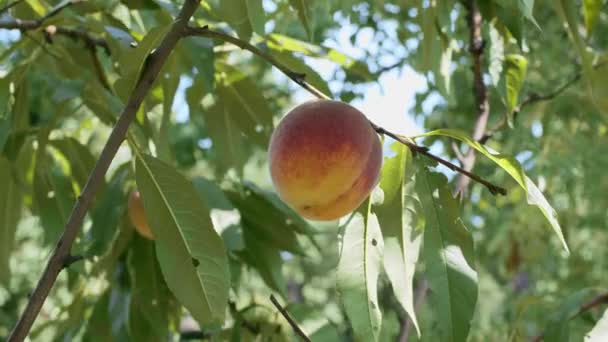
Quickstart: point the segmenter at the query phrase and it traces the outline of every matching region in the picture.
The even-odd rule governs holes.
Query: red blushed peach
[[[352,106],[341,102],[328,100],[316,100],[301,104],[290,111],[281,121],[271,137],[269,152],[269,161],[271,178],[280,198],[304,217],[315,220],[333,220],[343,216],[354,210],[364,201],[378,181],[382,160],[382,147],[378,136],[364,115]]]

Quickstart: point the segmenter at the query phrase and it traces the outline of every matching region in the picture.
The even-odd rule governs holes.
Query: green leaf
[[[266,245],[263,240],[259,239],[255,232],[245,228],[243,232],[246,247],[244,251],[239,253],[242,259],[247,263],[255,268],[265,282],[269,287],[285,296],[287,293],[287,283],[282,272],[283,260],[279,250],[275,247]]]
[[[190,182],[169,165],[148,155],[137,154],[136,175],[138,187],[143,199],[145,211],[148,216],[148,220],[156,238],[156,251],[163,275],[168,286],[178,299],[203,327],[216,327],[223,323],[228,297],[228,290],[230,285],[228,261],[223,242],[215,230],[209,217],[209,209],[205,207],[200,197]]]
[[[412,159],[411,151],[403,145],[395,142],[390,147],[397,154],[390,158],[386,158],[383,164],[380,185],[384,193],[384,202],[375,209],[382,232],[384,241],[384,268],[391,284],[396,298],[411,319],[419,337],[420,331],[414,308],[413,282],[416,264],[419,254],[422,235],[416,229],[415,212],[411,209],[412,203],[405,204],[406,196],[406,173],[411,173]],[[414,197],[409,197],[407,201],[415,201]]]
[[[441,129],[423,134],[423,136],[446,136],[466,143],[484,155],[497,164],[507,172],[522,188],[527,194],[527,198],[528,204],[533,205],[538,207],[546,218],[565,249],[566,253],[570,253],[557,218],[557,213],[548,202],[538,187],[526,175],[521,165],[515,158],[492,151],[492,152],[482,145],[460,130],[448,129]]]
[[[521,12],[524,16],[527,19],[531,22],[538,28],[540,29],[540,28],[533,16],[534,0],[518,0],[518,6]]]
[[[90,232],[90,239],[91,243],[88,250],[89,255],[102,255],[109,249],[115,234],[120,224],[120,220],[126,209],[127,197],[124,191],[125,182],[130,175],[130,171],[131,163],[129,162],[122,165],[114,174],[108,186],[94,206],[91,212],[92,226]]]
[[[490,62],[488,70],[492,83],[496,87],[498,84],[503,70],[504,54],[504,46],[505,40],[502,34],[496,27],[495,23],[493,21],[489,28],[490,44],[489,52],[489,56]]]
[[[91,153],[88,148],[82,145],[77,139],[67,137],[63,139],[50,141],[50,145],[58,149],[66,158],[69,162],[72,176],[81,189],[83,189],[96,162],[96,158]],[[105,180],[103,180],[100,188],[99,189],[99,193],[103,193],[105,190]]]
[[[587,37],[590,37],[596,25],[600,15],[602,6],[602,0],[583,0],[583,12],[585,25],[587,33]]]
[[[290,6],[297,11],[298,16],[306,31],[309,40],[312,40],[312,34],[310,12],[310,2],[307,0],[289,0]]]
[[[0,156],[0,193],[3,193],[0,197],[0,284],[8,285],[10,278],[10,258],[13,248],[17,226],[21,216],[23,194],[15,180],[12,172],[16,171],[8,160]]]
[[[240,132],[236,124],[231,118],[225,103],[219,102],[203,112],[209,135],[213,143],[213,148],[216,152],[218,158],[217,165],[220,173],[224,173],[231,169],[235,169],[238,175],[242,175],[244,165],[247,160],[245,152],[246,141],[244,136]]]
[[[367,341],[377,341],[381,330],[382,314],[379,306],[377,289],[379,276],[382,265],[383,240],[378,221],[375,215],[370,211],[371,201],[369,197],[348,220],[341,236],[340,255],[337,270],[337,285],[340,298],[353,329],[356,340]]]
[[[238,73],[238,79],[233,81],[224,80],[223,82],[218,82],[216,89],[216,94],[220,97],[226,113],[230,116],[231,120],[238,126],[239,130],[253,142],[263,148],[267,148],[268,143],[273,125],[273,113],[262,93],[255,82],[233,68],[228,68],[232,71]]]
[[[247,9],[248,17],[254,32],[260,35],[265,35],[265,25],[266,21],[264,9],[262,5],[262,0],[246,0]]]
[[[132,289],[136,289],[132,293],[129,312],[130,335],[133,341],[166,341],[169,331],[169,309],[170,293],[164,281],[157,261],[154,243],[136,235],[133,241],[128,257],[128,261]]]
[[[195,177],[192,181],[196,189],[202,198],[206,207],[210,209],[210,216],[215,228],[222,237],[228,251],[230,252],[242,250],[244,247],[244,242],[240,225],[240,214],[232,204],[217,183],[201,177]]]
[[[587,288],[574,293],[565,298],[560,299],[560,304],[553,312],[551,315],[544,332],[544,341],[566,342],[570,341],[570,336],[569,321],[579,312],[581,305],[592,298],[598,293],[597,289]]]
[[[55,243],[58,239],[70,214],[75,198],[71,180],[55,156],[40,150],[37,154],[34,175],[34,202],[43,227],[45,232],[45,243]]]
[[[602,342],[608,340],[608,308],[604,313],[600,319],[589,333],[585,337],[585,342]]]
[[[264,241],[270,245],[282,250],[301,255],[305,255],[305,251],[300,244],[297,238],[296,232],[301,229],[306,229],[306,223],[303,223],[302,219],[296,219],[295,214],[289,211],[284,211],[284,208],[278,207],[275,202],[269,199],[269,196],[252,184],[246,183],[243,195],[234,191],[226,191],[226,195],[234,205],[241,213],[242,224],[245,226],[245,230],[250,230],[254,232],[257,240]]]
[[[513,125],[513,114],[518,104],[519,95],[524,82],[527,70],[527,59],[521,55],[515,54],[509,54],[505,56],[505,76],[506,98],[508,113],[508,123],[511,128]]]
[[[138,81],[141,70],[145,68],[148,55],[158,46],[160,42],[171,27],[169,24],[168,26],[156,27],[150,30],[146,35],[143,40],[138,43],[136,48],[124,51],[119,58],[119,64],[121,76],[114,84],[114,88],[116,92],[120,97],[124,103],[126,103],[133,89]]]
[[[289,68],[293,71],[300,73],[305,75],[305,79],[316,88],[320,90],[322,93],[327,95],[331,98],[333,96],[326,82],[321,78],[317,72],[307,65],[300,59],[287,52],[279,50],[272,54],[276,59]]]
[[[247,41],[251,38],[252,30],[252,24],[249,19],[248,11],[247,0],[215,0],[213,3],[215,11],[220,18],[229,24],[236,31],[238,36],[243,40]]]
[[[426,268],[426,276],[432,293],[429,298],[442,335],[442,341],[466,341],[471,325],[477,300],[477,273],[473,268],[475,264],[472,234],[467,230],[459,217],[459,202],[453,198],[447,185],[447,180],[443,175],[431,172],[425,167],[421,167],[416,174],[416,189],[424,211],[425,219],[423,256]]]

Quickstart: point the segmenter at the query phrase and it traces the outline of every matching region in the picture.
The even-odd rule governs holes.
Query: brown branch
[[[288,322],[296,333],[302,340],[307,342],[311,342],[311,340],[304,332],[290,315],[286,309],[282,307],[276,298],[271,293],[270,298],[270,299],[273,304],[279,311]]]
[[[111,54],[110,48],[108,43],[104,38],[95,37],[84,31],[63,27],[56,27],[56,34],[63,35],[70,38],[83,40],[87,46],[95,46],[99,47],[103,49],[107,55]]]
[[[586,302],[581,305],[576,313],[567,319],[571,320],[575,318],[585,312],[599,305],[604,304],[608,304],[608,291],[598,295],[590,300]],[[529,341],[533,342],[541,342],[544,338],[544,332],[534,337]]]
[[[55,16],[68,7],[78,3],[83,2],[83,0],[75,0],[66,2],[48,12],[45,16],[35,20],[28,20],[16,19],[0,21],[0,29],[16,29],[24,33],[42,28],[47,20]],[[83,40],[87,46],[89,45],[101,47],[109,56],[110,52],[109,44],[102,38],[95,37],[84,31],[81,31],[70,28],[60,27],[53,25],[49,25],[44,28],[45,38],[50,39],[54,34],[63,35],[70,38]],[[6,6],[0,12],[13,6],[20,2],[22,0],[18,0]]]
[[[482,17],[477,4],[477,0],[469,0],[467,7],[468,11],[467,19],[469,28],[470,42],[469,52],[471,53],[474,88],[473,87],[477,117],[473,133],[473,140],[479,140],[484,136],[489,116],[489,106],[487,90],[483,78],[483,57],[484,43],[481,30],[482,26]],[[475,163],[476,155],[474,148],[470,148],[462,160],[463,168],[467,171],[471,171]],[[458,178],[455,192],[460,195],[462,200],[470,183],[470,178],[462,177]]]
[[[249,43],[231,35],[209,29],[207,25],[202,27],[187,27],[182,34],[185,36],[199,36],[218,39],[232,44],[249,51],[265,60],[285,74],[289,78],[315,96],[322,99],[332,99],[310,84],[305,79],[305,74],[295,72],[277,60],[270,54],[263,50]],[[492,194],[506,194],[506,190],[489,182],[465,169],[430,153],[426,147],[415,144],[412,140],[404,136],[393,133],[369,121],[378,134],[386,135],[407,146],[414,153],[419,153],[429,158],[482,184],[487,187]]]
[[[31,295],[27,305],[8,339],[9,342],[23,341],[28,334],[33,324],[64,265],[65,260],[70,254],[71,247],[80,230],[85,215],[109,166],[126,135],[128,128],[145,97],[159,73],[164,63],[181,37],[183,29],[199,5],[199,0],[186,0],[178,16],[173,23],[171,28],[155,51],[146,58],[146,66],[141,72],[139,80],[131,94],[128,101],[110,135],[93,170],[81,194],[75,204],[61,236],[34,291]]]

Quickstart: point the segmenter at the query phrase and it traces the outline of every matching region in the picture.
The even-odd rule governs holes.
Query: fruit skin
[[[365,199],[378,182],[382,160],[382,147],[378,136],[364,115],[352,106],[338,101],[326,100],[315,100],[298,105],[285,116],[272,134],[269,150],[269,161],[271,178],[279,197],[305,218],[316,220],[333,220],[343,216],[357,208]]]
[[[154,235],[148,224],[145,214],[144,209],[143,202],[140,195],[139,191],[133,191],[130,195],[128,203],[128,214],[131,221],[137,232],[142,236],[150,240],[154,240]]]

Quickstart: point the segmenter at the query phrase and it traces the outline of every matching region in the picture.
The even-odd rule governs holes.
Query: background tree
[[[608,301],[605,282],[608,207],[605,148],[608,144],[607,59],[608,16],[604,0],[323,1],[195,0],[62,1],[18,0],[0,3],[0,315],[0,337],[12,340],[105,340],[162,341],[180,339],[235,340],[334,340],[393,341],[535,340],[560,341],[588,338],[600,342],[608,327],[601,305]],[[266,151],[270,136],[281,115],[303,96],[358,101],[387,74],[410,69],[426,78],[410,112],[427,134],[406,138],[401,125],[386,128],[371,120],[374,129],[384,137],[384,161],[379,186],[356,212],[338,222],[321,223],[303,220],[275,196],[269,179]],[[139,189],[151,235],[136,233],[128,213],[129,195]],[[348,39],[356,48],[356,57],[345,54],[338,43]]]

